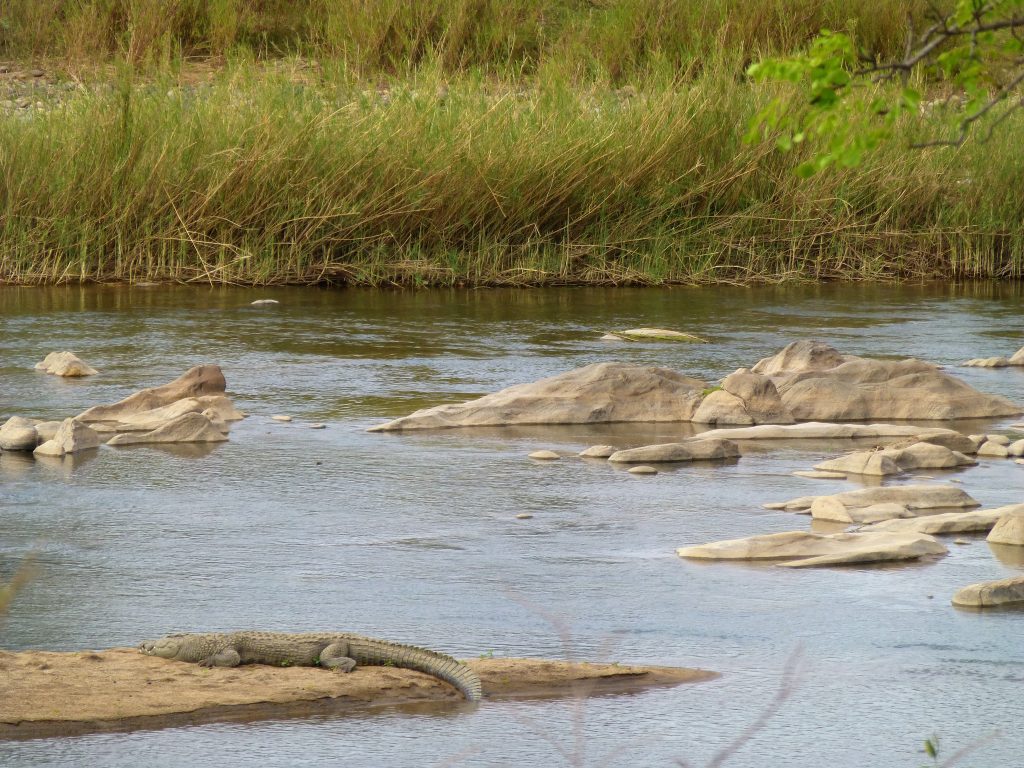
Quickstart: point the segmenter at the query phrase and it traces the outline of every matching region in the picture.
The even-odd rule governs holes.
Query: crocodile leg
[[[203,667],[233,667],[238,666],[241,662],[241,658],[238,652],[234,647],[226,646],[216,653],[206,658],[200,660],[198,664]]]
[[[356,661],[348,656],[349,650],[349,644],[346,642],[334,642],[327,646],[320,652],[319,659],[319,665],[325,668],[339,670],[346,673],[351,672],[356,666]]]

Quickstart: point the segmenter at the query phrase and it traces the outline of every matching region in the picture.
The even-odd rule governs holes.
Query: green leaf
[[[909,110],[915,111],[920,108],[921,98],[921,94],[915,89],[907,87],[902,90],[901,97],[902,106]]]
[[[795,172],[797,176],[803,179],[811,178],[818,170],[815,163],[812,161],[806,161],[801,163],[796,167]]]

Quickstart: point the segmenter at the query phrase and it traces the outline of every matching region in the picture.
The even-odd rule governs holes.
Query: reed
[[[473,69],[505,75],[555,70],[581,77],[609,77],[618,83],[642,77],[651,69],[668,64],[681,71],[700,68],[706,55],[722,49],[732,51],[740,62],[754,55],[791,51],[826,27],[851,31],[865,45],[890,55],[902,49],[907,12],[921,13],[928,0],[547,0],[264,0],[5,0],[0,35],[0,58],[43,57],[74,66],[117,57],[154,65],[189,56],[229,56],[242,50],[264,57],[292,54],[336,59],[366,77],[379,72],[404,73],[426,61],[440,62],[448,74]]]
[[[168,280],[252,283],[465,284],[643,284],[765,280],[1020,277],[1024,269],[1022,164],[1014,139],[1022,124],[1009,125],[985,145],[969,144],[956,151],[890,149],[859,168],[800,180],[791,172],[800,157],[741,142],[746,123],[764,94],[735,79],[726,56],[683,83],[653,76],[648,86],[627,91],[567,80],[524,78],[507,81],[471,74],[450,80],[442,65],[422,69],[381,92],[341,68],[304,77],[246,62],[227,67],[208,85],[184,88],[160,80],[141,83],[128,70],[114,87],[85,90],[52,112],[0,116],[0,280],[25,283],[94,280]]]

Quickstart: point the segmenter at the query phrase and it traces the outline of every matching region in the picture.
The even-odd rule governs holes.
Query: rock
[[[63,352],[54,352],[47,354],[43,361],[35,364],[35,368],[50,374],[65,377],[79,377],[95,375],[99,372],[84,362],[72,352],[65,351]]]
[[[223,395],[205,395],[196,398],[204,413],[208,411],[216,415],[217,419],[227,422],[237,421],[246,418],[246,414],[235,407],[231,400],[227,397]]]
[[[278,422],[287,423],[291,422],[294,419],[289,415],[272,415],[271,419]]]
[[[40,438],[34,422],[18,416],[13,416],[6,421],[0,429],[0,450],[7,451],[32,451],[40,444]]]
[[[1004,357],[990,357],[988,358],[978,358],[968,360],[961,364],[963,367],[973,367],[996,368],[1006,367],[1011,365],[1010,361]]]
[[[838,459],[827,461],[815,466],[817,470],[843,472],[879,476],[884,476],[917,469],[951,468],[976,464],[976,462],[963,454],[933,443],[919,442],[904,448],[893,448],[877,451],[864,451],[852,453]]]
[[[616,447],[608,445],[594,445],[580,452],[578,455],[585,458],[608,458],[618,450]]]
[[[638,465],[632,467],[627,471],[632,474],[641,475],[654,475],[658,474],[658,470],[653,467],[645,465]]]
[[[1020,366],[1024,366],[1024,347],[1022,347],[1009,358],[1010,365]]]
[[[884,476],[897,474],[902,471],[893,458],[884,451],[861,451],[852,453],[834,460],[823,462],[814,466],[817,470],[877,476]]]
[[[961,538],[956,538],[958,539],[954,539],[953,544],[963,546],[970,545],[972,542],[969,540]]]
[[[762,360],[752,368],[753,372],[771,376],[787,410],[796,420],[831,421],[861,421],[873,419],[920,420],[944,420],[1012,415],[1022,410],[1005,398],[979,392],[965,383],[942,372],[933,364],[911,359],[900,361],[874,360],[842,355],[831,347],[820,342],[801,341],[790,344],[775,356]]]
[[[112,405],[94,406],[76,417],[81,421],[87,422],[100,421],[122,421],[130,415],[162,407],[182,399],[195,397],[223,395],[226,388],[226,383],[220,367],[216,365],[200,365],[192,368],[180,377],[169,383],[161,386],[142,390]]]
[[[1014,457],[1020,457],[1024,456],[1024,439],[1020,439],[1011,443],[1011,444],[1007,446],[1008,455]]]
[[[712,424],[720,423],[731,424],[792,424],[794,420],[783,404],[772,380],[768,377],[746,372],[735,372],[724,379],[720,390],[713,391],[706,396],[692,418],[693,422]]]
[[[268,299],[260,299],[251,302],[251,306],[256,306],[277,305],[280,303],[278,300]]]
[[[617,451],[609,457],[609,461],[619,463],[684,462],[703,460],[715,460],[736,458],[740,456],[738,446],[729,440],[715,439],[705,439],[698,437],[683,442],[653,445]]]
[[[782,560],[781,565],[796,567],[835,565],[914,559],[927,555],[945,554],[948,550],[933,537],[914,533],[857,533],[819,534],[802,531],[793,531],[718,542],[700,546],[680,548],[676,551],[680,557],[700,559],[749,560]]]
[[[822,342],[807,340],[801,340],[791,343],[773,356],[762,359],[751,368],[751,372],[768,376],[776,376],[782,374],[802,373],[810,371],[825,371],[843,364],[847,359],[831,346]]]
[[[972,455],[977,452],[978,444],[967,436],[953,430],[936,430],[923,432],[915,437],[921,442],[940,446],[965,455]]]
[[[322,423],[309,424],[308,428],[312,430],[321,430],[326,429],[327,425]]]
[[[531,519],[534,517],[532,514],[526,513],[520,513],[515,516],[517,520],[518,519],[524,520],[527,519]]]
[[[604,339],[613,338],[631,341],[637,340],[644,341],[666,341],[696,343],[708,343],[707,340],[695,335],[678,331],[654,328],[638,328],[626,330],[610,332],[601,338]]]
[[[1018,546],[1024,546],[1024,503],[1002,516],[994,526],[988,536],[987,541],[994,544],[1002,544]]]
[[[130,432],[148,432],[156,429],[187,413],[202,413],[222,431],[227,431],[226,420],[236,420],[241,414],[234,408],[229,399],[223,396],[205,396],[196,398],[184,398],[162,407],[136,413],[129,413],[123,419],[116,422],[92,422],[96,431],[117,433]]]
[[[108,441],[108,445],[119,446],[134,444],[169,443],[198,443],[221,442],[228,439],[217,426],[201,413],[189,412],[175,418],[152,431],[141,433],[130,432],[116,435]]]
[[[1024,575],[1005,579],[979,583],[967,586],[957,591],[952,599],[952,605],[964,607],[987,607],[1017,605],[1024,604]]]
[[[810,470],[798,470],[791,473],[793,476],[815,479],[846,479],[846,474],[834,471]]]
[[[34,78],[40,78],[44,76],[45,72],[41,69],[36,68],[31,70],[29,74]]]
[[[808,439],[823,440],[846,439],[871,439],[876,440],[913,437],[923,441],[933,442],[937,439],[947,439],[952,441],[956,437],[964,437],[958,432],[947,429],[925,428],[906,425],[807,422],[789,425],[762,425],[750,427],[726,428],[711,430],[699,434],[700,438],[723,438],[731,440],[799,440]]]
[[[916,513],[901,504],[891,502],[874,504],[860,507],[854,506],[847,506],[841,502],[831,497],[823,497],[812,503],[811,512],[813,519],[856,524],[867,524],[896,519],[914,517]]]
[[[916,532],[937,535],[972,532],[985,532],[991,530],[1002,517],[1016,511],[1024,511],[1024,503],[985,510],[975,510],[934,514],[906,519],[894,519],[876,523],[861,529],[865,531]]]
[[[901,361],[851,360],[829,371],[797,374],[775,383],[783,402],[797,420],[837,421],[883,419],[906,420],[946,420],[1006,416],[1020,412],[1020,408],[1005,398],[979,392],[963,382],[943,373],[930,364],[914,360]]]
[[[47,421],[45,422],[40,422],[35,425],[35,428],[41,442],[45,442],[54,438],[62,423],[61,421]]]
[[[805,496],[771,506],[765,505],[766,508],[794,511],[812,510],[816,501],[828,499],[837,501],[847,508],[869,507],[877,504],[894,503],[902,505],[911,510],[939,508],[975,507],[980,505],[962,489],[943,485],[904,485],[900,486],[872,487],[843,492],[829,496]]]
[[[68,418],[63,421],[53,438],[39,445],[33,452],[38,456],[50,456],[59,457],[85,450],[99,447],[102,442],[98,433],[83,423],[73,418]]]
[[[444,405],[417,411],[411,415],[372,427],[368,431],[381,431],[523,424],[574,424],[620,422],[678,422],[689,421],[700,402],[706,383],[667,369],[619,363],[598,363],[538,381],[519,385],[461,404]]]
[[[548,450],[538,450],[529,454],[528,457],[535,460],[548,461],[557,460],[561,458],[558,453]]]
[[[989,434],[985,436],[987,442],[1003,446],[1008,446],[1011,441],[1006,435],[996,434]]]
[[[1009,454],[1007,446],[1002,445],[990,441],[987,441],[978,448],[977,456],[982,457],[1007,458]]]

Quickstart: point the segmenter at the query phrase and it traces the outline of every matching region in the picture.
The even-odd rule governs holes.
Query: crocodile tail
[[[477,702],[482,698],[482,689],[479,677],[473,670],[449,655],[413,646],[364,638],[348,638],[350,656],[359,664],[375,666],[393,666],[422,672],[448,682],[461,692],[468,701]]]

